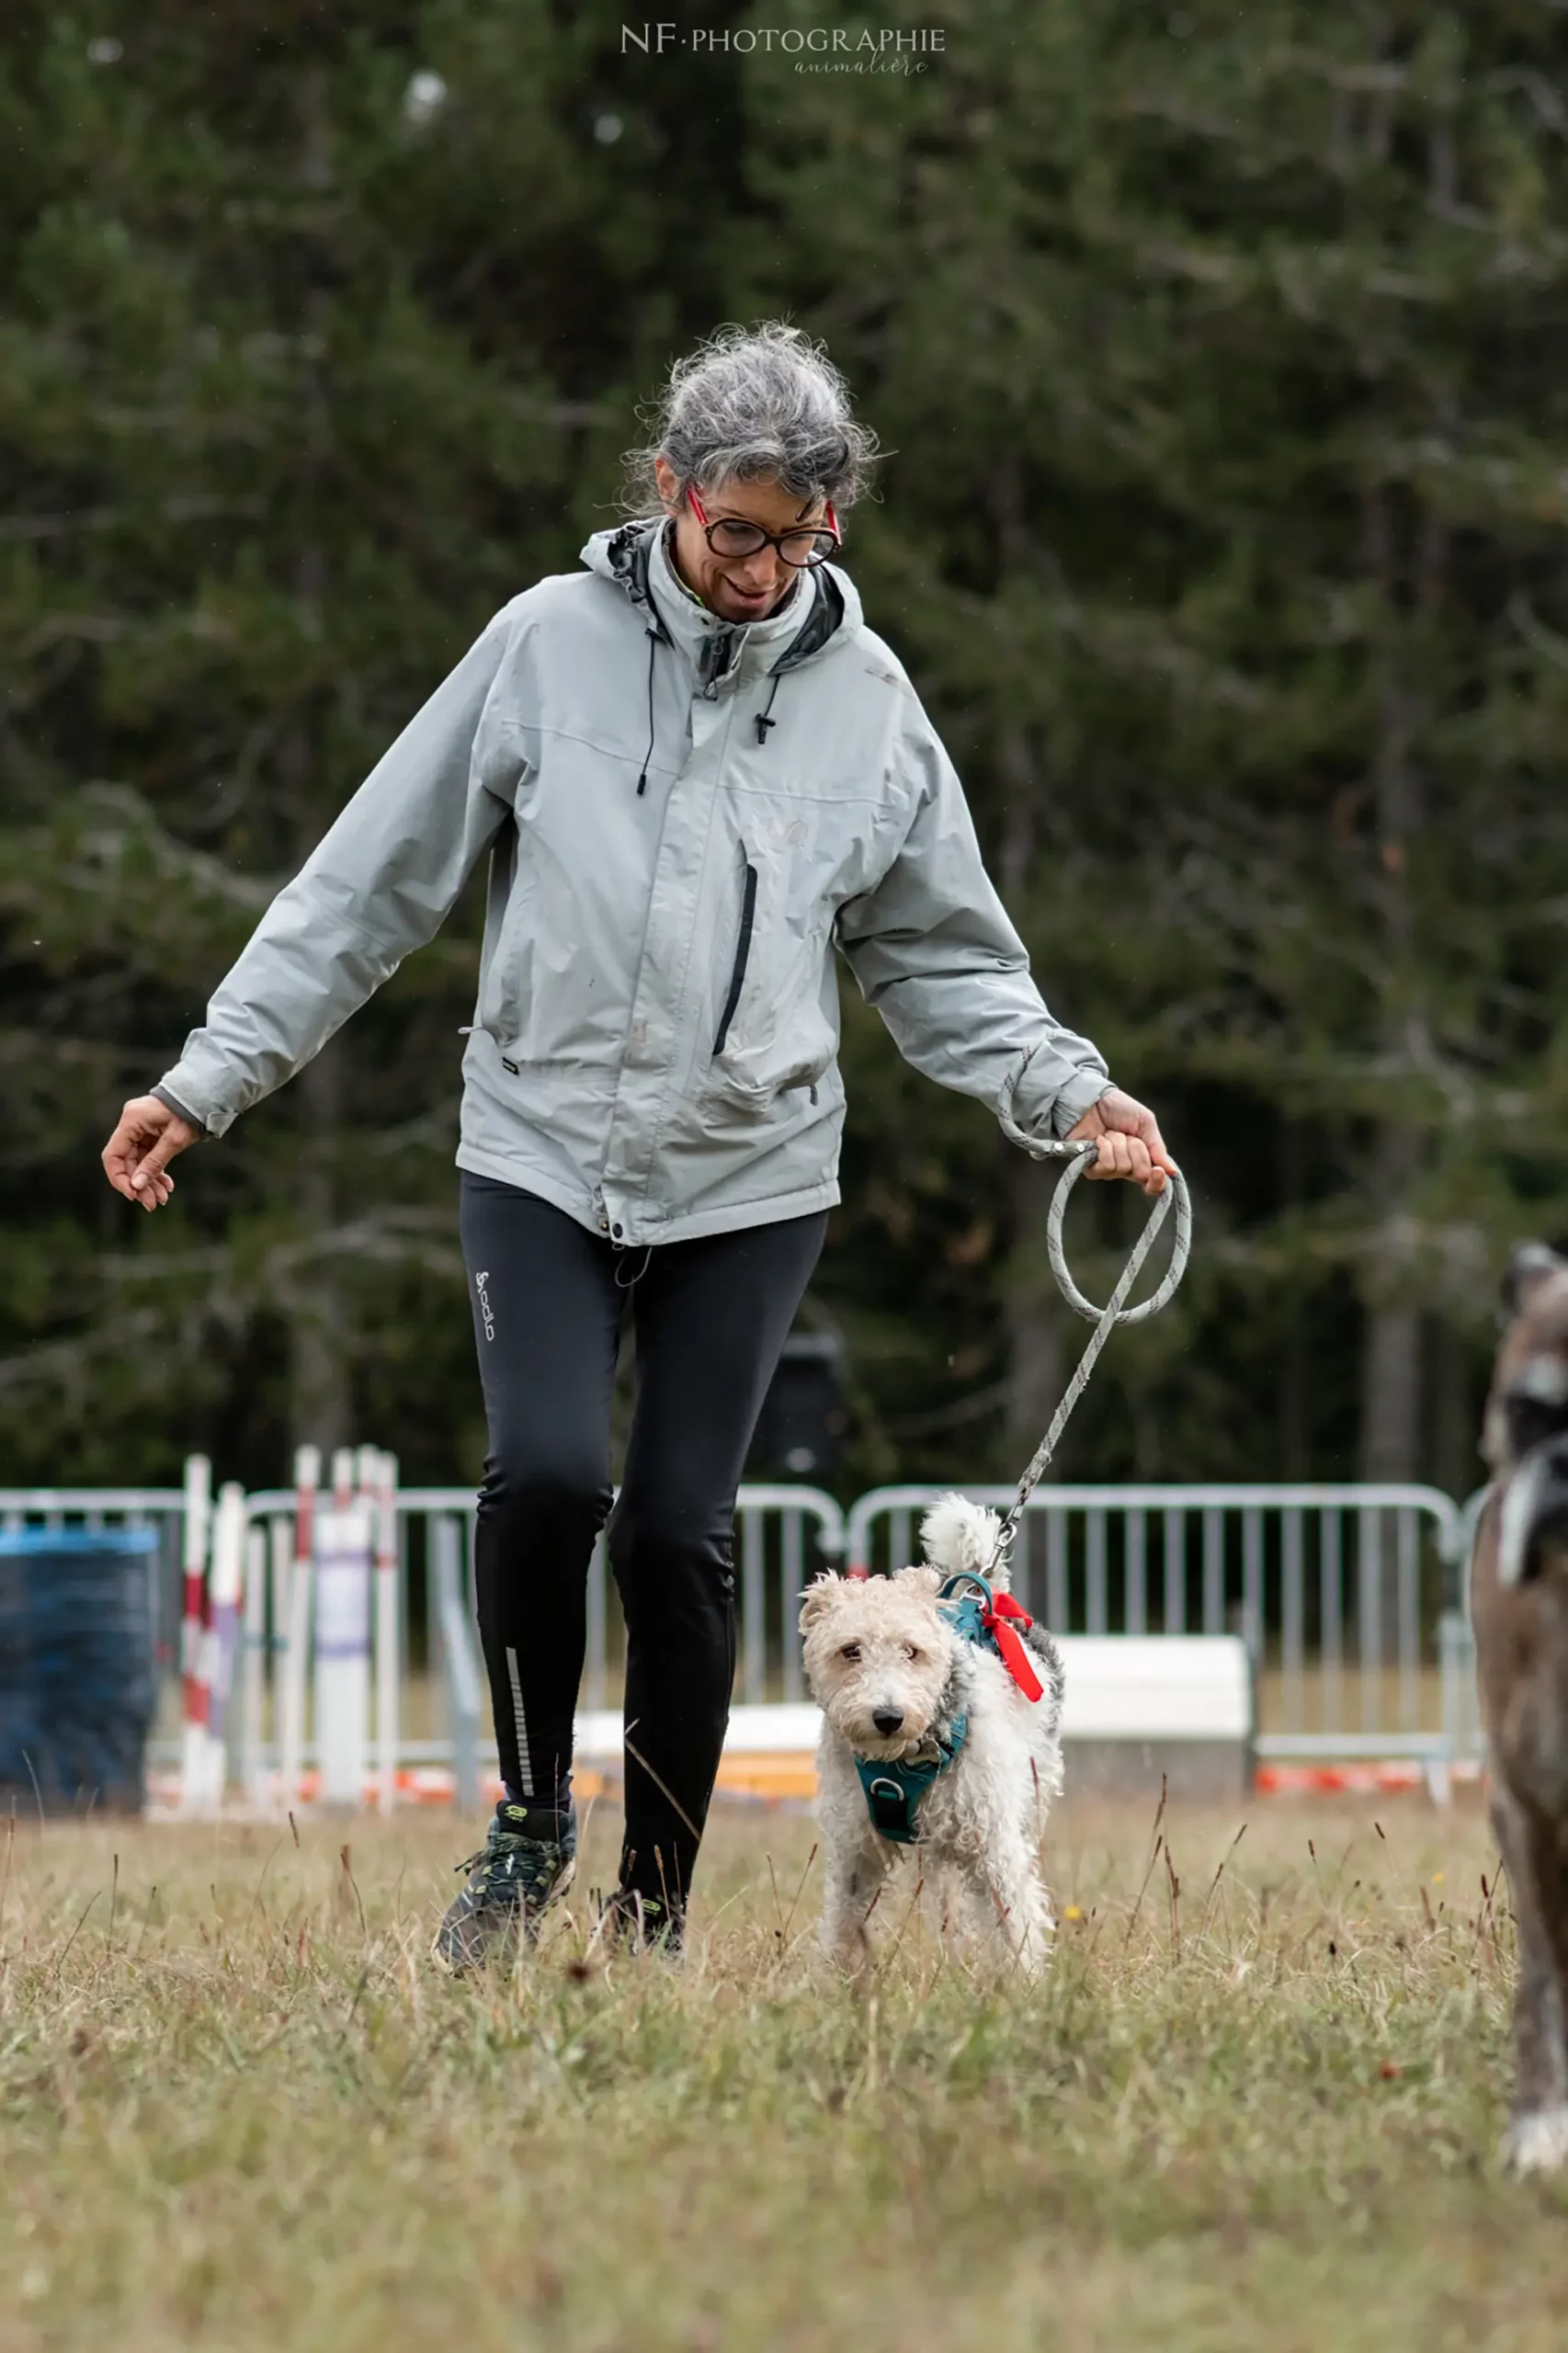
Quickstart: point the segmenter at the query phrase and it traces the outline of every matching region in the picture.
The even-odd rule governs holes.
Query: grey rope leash
[[[1010,1548],[1027,1502],[1046,1470],[1109,1334],[1119,1324],[1133,1324],[1150,1318],[1167,1303],[1183,1278],[1190,1253],[1192,1211],[1186,1181],[1178,1171],[1154,1201],[1144,1228],[1105,1308],[1097,1308],[1081,1294],[1067,1267],[1062,1238],[1063,1221],[1069,1194],[1097,1154],[1094,1140],[1071,1142],[1029,1136],[1011,1118],[1010,1090],[998,1113],[1005,1135],[1036,1159],[1065,1162],[1051,1201],[1047,1222],[1047,1249],[1051,1272],[1067,1304],[1096,1326],[1072,1380],[1042,1440],[1020,1479],[1015,1497],[1003,1518],[990,1565],[993,1569]],[[1163,1282],[1148,1300],[1131,1309],[1125,1303],[1174,1203],[1176,1218],[1171,1263]]]

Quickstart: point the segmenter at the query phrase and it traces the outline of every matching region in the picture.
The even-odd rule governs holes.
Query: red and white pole
[[[206,1802],[206,1751],[210,1695],[204,1677],[205,1574],[211,1515],[210,1464],[205,1455],[191,1455],[185,1464],[182,1558],[183,1578],[181,1651],[183,1722],[179,1804],[182,1811],[193,1811]]]

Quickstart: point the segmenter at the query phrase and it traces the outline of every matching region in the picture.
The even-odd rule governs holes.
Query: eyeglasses
[[[727,517],[710,523],[695,489],[687,486],[687,500],[711,551],[721,557],[741,559],[759,552],[767,546],[776,547],[783,562],[794,568],[812,568],[824,562],[841,544],[841,535],[831,502],[826,505],[825,526],[793,529],[780,534],[770,533],[754,522],[738,517]]]

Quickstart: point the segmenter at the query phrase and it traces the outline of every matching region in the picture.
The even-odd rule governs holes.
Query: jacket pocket
[[[732,956],[715,965],[714,1020],[701,1098],[705,1116],[750,1121],[767,1116],[784,1099],[812,1094],[834,1063],[837,1041],[836,987],[827,939],[816,909],[791,903],[792,869],[787,863],[741,841],[731,847],[741,862],[731,902],[739,910]]]
[[[747,858],[744,865],[740,918],[733,965],[712,1051],[715,1060],[722,1053],[744,988],[754,937],[758,875],[756,866]]]

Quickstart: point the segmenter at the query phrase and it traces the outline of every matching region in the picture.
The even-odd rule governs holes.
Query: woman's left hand
[[[1165,1150],[1154,1114],[1121,1090],[1110,1087],[1070,1131],[1068,1142],[1094,1139],[1098,1148],[1086,1175],[1092,1179],[1128,1179],[1140,1185],[1147,1196],[1155,1197],[1165,1189],[1168,1176],[1176,1174],[1176,1165]]]

